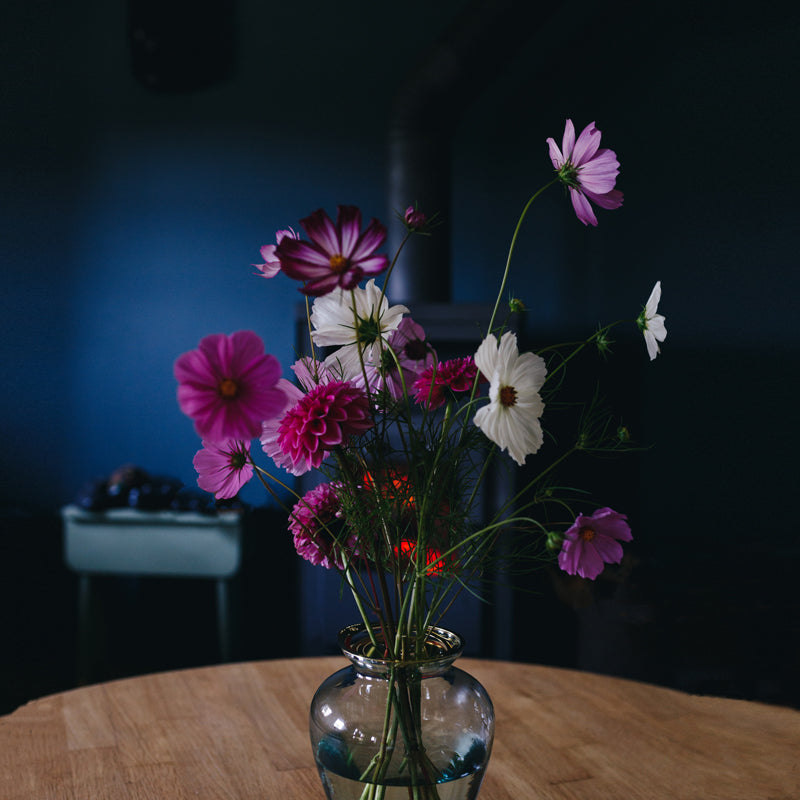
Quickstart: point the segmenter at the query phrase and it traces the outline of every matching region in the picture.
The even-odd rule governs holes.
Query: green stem
[[[487,333],[492,332],[504,291],[506,286],[513,254],[521,228],[523,222],[533,202],[549,187],[558,182],[559,178],[557,177],[543,186],[533,194],[524,207],[517,222],[510,244],[503,275],[493,311],[491,316]]]

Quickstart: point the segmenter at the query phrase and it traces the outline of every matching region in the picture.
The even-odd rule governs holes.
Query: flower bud
[[[546,541],[545,545],[548,551],[553,552],[560,552],[561,550],[564,539],[564,535],[558,532],[548,531],[546,535]]]
[[[418,210],[413,206],[409,206],[406,210],[403,218],[409,230],[418,230],[424,227],[427,221],[425,213]]]

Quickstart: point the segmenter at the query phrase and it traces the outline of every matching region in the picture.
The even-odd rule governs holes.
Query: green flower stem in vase
[[[490,756],[494,732],[494,711],[488,693],[476,679],[453,665],[463,649],[462,638],[442,628],[429,628],[418,651],[409,645],[405,661],[376,657],[373,638],[381,642],[383,634],[377,626],[370,630],[362,623],[346,627],[338,638],[350,665],[334,673],[319,686],[310,708],[310,730],[312,750],[328,800],[471,800],[476,797]]]

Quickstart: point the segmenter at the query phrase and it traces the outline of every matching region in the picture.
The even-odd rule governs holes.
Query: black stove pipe
[[[393,104],[388,136],[389,162],[389,253],[395,253],[405,231],[393,216],[413,203],[429,215],[436,212],[441,223],[433,236],[413,236],[401,252],[392,279],[392,299],[396,302],[448,302],[451,298],[451,243],[452,143],[462,112],[489,85],[493,82],[548,15],[545,8],[539,9],[537,26],[530,23],[532,0],[478,0],[469,4],[455,22],[424,56],[397,93]]]

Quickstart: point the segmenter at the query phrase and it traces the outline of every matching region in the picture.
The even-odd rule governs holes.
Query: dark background
[[[795,515],[799,333],[796,325],[798,204],[797,113],[800,16],[795,5],[766,3],[734,11],[727,3],[509,3],[486,36],[469,43],[460,81],[439,110],[446,133],[439,162],[448,166],[449,299],[455,304],[484,302],[495,292],[516,218],[528,197],[552,175],[545,138],[560,138],[568,115],[579,129],[594,120],[620,159],[625,205],[587,230],[555,188],[537,202],[523,232],[509,289],[528,303],[522,331],[533,343],[637,313],[660,278],[669,337],[652,365],[637,332],[621,333],[607,376],[647,452],[626,461],[577,469],[600,500],[629,514],[636,539],[627,562],[590,586],[540,573],[520,592],[476,613],[473,652],[607,671],[698,691],[800,705],[796,677],[800,662],[800,605],[794,583],[800,559]],[[446,2],[280,4],[252,1],[184,4],[92,1],[66,5],[53,2],[13,4],[3,25],[2,362],[0,486],[0,712],[75,683],[75,578],[63,565],[59,511],[87,481],[129,462],[192,484],[196,437],[175,403],[172,362],[209,332],[253,328],[285,366],[292,361],[297,293],[293,282],[253,277],[260,246],[316,208],[351,202],[387,222],[392,218],[387,148],[393,101],[436,41],[497,4]],[[97,626],[96,679],[214,662],[213,588],[206,582],[104,578],[96,586],[103,614]],[[299,587],[308,585],[278,511],[267,508],[248,518],[247,557],[236,585],[240,600],[234,658],[259,658],[308,652],[303,633],[320,620]],[[258,487],[247,487],[246,501],[263,504]]]

